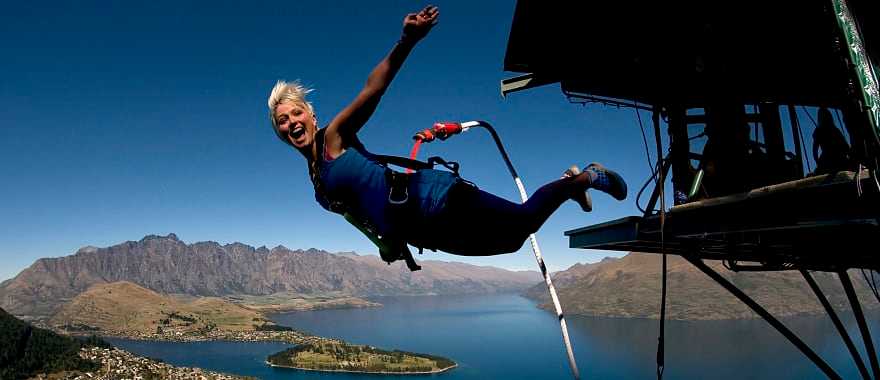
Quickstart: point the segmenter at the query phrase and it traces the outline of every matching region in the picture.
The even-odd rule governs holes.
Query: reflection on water
[[[537,309],[533,302],[515,295],[483,295],[479,296],[385,297],[372,299],[385,305],[381,308],[333,310],[279,314],[272,316],[272,320],[320,335],[340,338],[356,343],[446,356],[458,362],[460,367],[441,375],[445,379],[534,379],[571,378],[555,314]],[[666,378],[761,379],[800,379],[823,378],[822,373],[778,333],[761,320],[691,322],[666,321]],[[599,318],[568,316],[567,321],[578,364],[584,377],[608,379],[655,378],[658,320]],[[200,367],[270,379],[332,379],[365,378],[357,375],[307,372],[269,368],[263,364],[265,357],[287,346],[276,343],[208,342],[187,344],[115,341],[127,349],[175,364]],[[794,318],[783,321],[845,378],[859,378],[858,372],[831,323],[825,318]],[[875,314],[870,320],[875,339],[880,333],[878,319]],[[858,329],[850,316],[845,316],[844,321],[854,334]]]
[[[738,320],[734,321],[666,321],[666,374],[667,378],[764,379],[793,379],[824,378],[821,372],[780,334],[762,320]],[[579,339],[590,342],[584,360],[595,363],[596,377],[653,377],[660,321],[648,320],[623,320],[608,318],[574,318],[570,324]],[[832,323],[824,318],[788,318],[783,322],[834,368],[844,378],[860,377]],[[850,327],[851,335],[858,331],[855,323],[850,316],[845,322]],[[880,331],[880,326],[875,322],[872,331]]]

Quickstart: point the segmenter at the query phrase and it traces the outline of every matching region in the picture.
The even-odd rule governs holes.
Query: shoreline
[[[271,305],[249,304],[238,304],[264,314],[280,314],[306,312],[328,310],[344,310],[353,309],[376,308],[384,307],[384,304],[372,302],[366,303],[342,303],[327,302],[323,303],[315,303],[303,305]]]
[[[233,335],[219,335],[210,336],[206,335],[196,336],[191,335],[187,336],[142,336],[124,334],[119,332],[110,332],[104,331],[104,334],[88,334],[67,332],[71,335],[87,336],[93,335],[104,338],[126,339],[136,341],[157,342],[188,343],[222,341],[231,342],[274,342],[290,344],[295,346],[309,343],[314,340],[335,342],[346,344],[348,343],[337,339],[312,336],[296,336],[288,332],[273,332],[248,339],[244,337]],[[378,371],[336,370],[305,368],[273,364],[265,359],[264,363],[271,367],[294,369],[306,371],[327,372],[337,372],[367,374],[412,375],[424,375],[439,374],[458,367],[458,362],[446,368],[430,371],[397,372],[387,371]]]
[[[194,335],[169,335],[147,334],[132,334],[127,332],[113,331],[105,331],[75,332],[60,330],[52,330],[63,335],[86,337],[94,335],[103,338],[112,338],[139,341],[185,343],[220,341],[235,342],[275,342],[296,345],[305,344],[317,341],[345,343],[335,338],[329,338],[287,331],[255,332],[234,332]]]
[[[273,364],[268,361],[264,362],[272,368],[282,368],[320,372],[339,372],[348,373],[371,374],[407,375],[426,375],[437,374],[445,372],[458,367],[457,362],[452,366],[442,369],[431,371],[409,372],[400,372],[378,371],[373,372],[369,371],[338,370],[331,370],[319,369],[305,368]]]
[[[81,371],[79,377],[62,377],[66,379],[82,379],[109,378],[111,372],[117,378],[143,378],[149,374],[157,375],[164,379],[168,378],[175,379],[235,380],[257,380],[252,376],[247,376],[196,367],[179,366],[136,354],[132,352],[116,347],[111,348],[91,347],[82,347],[78,354],[80,358],[97,363],[106,371],[104,377],[100,376],[101,370],[95,372]],[[36,379],[51,379],[54,377],[38,377]]]

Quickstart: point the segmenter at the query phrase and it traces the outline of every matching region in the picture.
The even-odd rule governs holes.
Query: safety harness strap
[[[411,252],[403,239],[383,239],[378,235],[368,226],[353,216],[349,213],[344,213],[343,218],[358,229],[374,243],[379,250],[382,259],[390,264],[395,261],[400,260],[404,260],[409,270],[414,271],[422,270],[420,266],[416,263]]]
[[[433,169],[433,164],[398,156],[378,155],[372,155],[371,158],[384,166],[393,165],[414,170]]]
[[[316,172],[312,175],[313,185],[316,193],[324,202],[330,211],[340,214],[373,242],[379,250],[381,258],[389,264],[398,260],[404,260],[408,268],[413,272],[422,269],[415,261],[405,239],[397,236],[380,236],[368,221],[358,219],[348,211],[348,207],[342,201],[331,199],[324,190],[318,169],[312,169]],[[458,162],[448,162],[439,157],[431,157],[428,163],[403,157],[369,154],[369,158],[375,161],[386,168],[386,177],[390,185],[390,191],[388,196],[389,212],[393,214],[402,215],[409,198],[408,190],[409,174],[393,171],[387,165],[392,165],[415,170],[432,169],[437,163],[451,170],[458,176]],[[324,159],[324,135],[325,129],[320,129],[316,134],[315,140],[318,159]],[[363,147],[359,141],[355,140],[354,144]],[[423,249],[419,247],[419,254]]]

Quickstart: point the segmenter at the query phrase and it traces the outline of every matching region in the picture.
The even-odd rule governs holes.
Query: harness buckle
[[[438,156],[434,156],[429,158],[428,162],[432,167],[438,165],[438,164],[444,167],[452,172],[457,176],[459,176],[459,168],[460,166],[458,162],[451,161],[447,161],[442,158]]]
[[[408,200],[408,189],[405,187],[401,188],[403,189],[402,199],[398,200],[401,196],[399,194],[395,194],[395,189],[396,189],[393,185],[389,191],[388,202],[392,204],[398,205],[406,203]]]
[[[409,176],[403,173],[399,173],[387,168],[386,173],[390,186],[388,198],[388,203],[395,205],[400,205],[406,203],[408,200],[408,184]]]

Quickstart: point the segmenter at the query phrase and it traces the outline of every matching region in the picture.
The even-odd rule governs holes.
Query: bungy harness
[[[357,217],[350,212],[351,208],[342,200],[331,197],[326,190],[320,177],[320,169],[316,169],[312,180],[316,196],[323,200],[322,204],[326,206],[329,211],[342,215],[347,221],[359,230],[378,247],[381,259],[389,264],[399,260],[404,260],[409,270],[417,271],[422,268],[416,263],[410,250],[405,236],[389,235],[380,235],[376,227],[367,220]],[[387,199],[389,212],[393,214],[402,215],[409,199],[408,188],[411,172],[415,170],[433,169],[438,164],[450,170],[455,176],[460,178],[458,172],[459,164],[455,162],[448,162],[439,157],[432,157],[426,162],[396,156],[378,155],[367,152],[362,149],[369,159],[377,163],[385,168],[385,173],[390,189]],[[324,158],[324,129],[320,129],[316,134],[315,140],[318,157]],[[389,167],[390,164],[408,169],[406,173],[397,172]],[[418,247],[421,254],[425,248],[435,250],[431,247]],[[353,144],[361,148],[362,144],[356,140]]]

